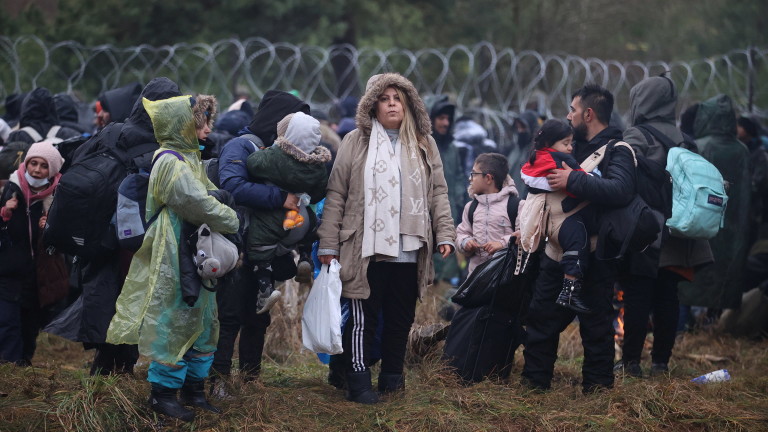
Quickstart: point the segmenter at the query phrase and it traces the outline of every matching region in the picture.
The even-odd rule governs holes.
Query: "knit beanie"
[[[49,168],[49,178],[56,176],[60,171],[63,165],[64,160],[57,149],[53,145],[53,139],[47,139],[42,141],[32,144],[27,153],[24,161],[25,167],[30,158],[39,157],[44,159],[47,161]]]
[[[306,154],[310,154],[319,145],[321,138],[320,125],[318,120],[302,112],[297,112],[286,116],[278,123],[277,127],[278,137],[282,137]]]

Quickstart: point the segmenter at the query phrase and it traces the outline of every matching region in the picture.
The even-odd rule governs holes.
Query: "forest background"
[[[384,2],[365,0],[203,0],[196,2],[177,0],[137,0],[129,2],[118,0],[0,0],[0,34],[10,37],[33,35],[50,42],[73,40],[85,45],[112,44],[119,47],[147,44],[155,46],[179,43],[211,42],[228,38],[262,37],[270,41],[322,46],[347,43],[357,47],[417,49],[428,47],[437,48],[488,41],[496,46],[543,52],[565,52],[573,55],[623,61],[687,60],[727,53],[734,49],[768,45],[768,2],[757,0],[600,0],[569,2],[552,0],[391,0]]]

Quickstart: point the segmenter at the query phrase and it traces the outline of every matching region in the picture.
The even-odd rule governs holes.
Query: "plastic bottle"
[[[698,377],[691,380],[691,382],[700,384],[716,382],[721,382],[730,381],[731,377],[727,369],[720,369],[722,370],[717,370]]]

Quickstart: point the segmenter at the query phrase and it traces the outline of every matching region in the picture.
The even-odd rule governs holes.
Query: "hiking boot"
[[[637,378],[643,378],[643,373],[639,361],[635,360],[631,360],[626,362],[620,361],[615,365],[613,369],[615,373],[622,373],[629,376]]]
[[[652,363],[652,365],[650,371],[650,376],[653,377],[670,374],[669,373],[669,368],[667,363]]]
[[[578,279],[571,279],[563,278],[563,289],[561,292],[561,296],[564,291],[569,291],[569,296],[567,300],[562,302],[559,296],[556,302],[559,305],[565,307],[579,313],[587,314],[592,312],[582,298],[582,282]]]
[[[263,269],[256,270],[258,291],[257,295],[256,310],[256,314],[262,314],[268,312],[275,304],[279,299],[282,293],[278,290],[274,289],[272,282],[271,272]]]
[[[311,257],[304,253],[300,253],[299,257],[299,261],[297,267],[297,274],[294,278],[295,282],[301,283],[308,284],[312,282],[312,278],[314,270],[314,266]]]
[[[182,405],[199,407],[218,414],[222,411],[208,402],[205,396],[205,391],[204,380],[199,380],[187,379],[184,383],[180,395],[180,402]]]
[[[405,388],[404,378],[402,374],[380,373],[378,380],[378,387],[379,393],[384,394],[390,393],[401,390]]]
[[[347,388],[346,399],[357,403],[366,404],[374,404],[379,402],[378,394],[372,389],[371,378],[371,374],[370,369],[362,372],[347,372],[346,376]]]
[[[564,279],[563,286],[556,300],[556,304],[565,307],[569,304],[571,296],[571,291],[568,287],[566,283],[569,279]]]
[[[151,393],[148,402],[153,411],[171,417],[179,419],[186,422],[190,422],[194,420],[195,415],[194,411],[188,409],[181,405],[177,399],[177,389],[167,388],[153,383]]]

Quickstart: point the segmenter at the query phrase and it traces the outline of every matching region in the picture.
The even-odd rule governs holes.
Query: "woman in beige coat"
[[[403,365],[408,334],[414,320],[416,300],[423,297],[434,276],[431,256],[435,247],[445,258],[454,251],[455,234],[440,155],[431,134],[431,122],[423,102],[411,82],[399,74],[388,73],[371,77],[357,109],[356,128],[344,138],[330,177],[322,224],[318,232],[320,239],[319,260],[326,264],[336,257],[341,264],[342,296],[351,299],[351,315],[344,330],[343,343],[347,385],[347,399],[361,403],[377,403],[378,396],[371,386],[370,366],[374,361],[371,350],[380,314],[383,318],[381,349],[381,371],[378,382],[379,391],[385,393],[404,388]]]

